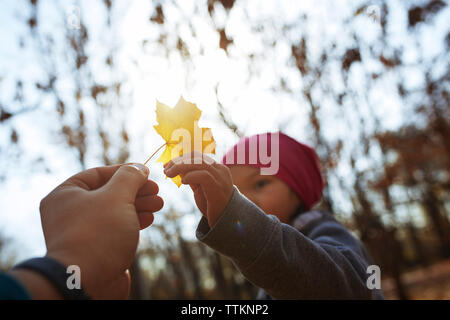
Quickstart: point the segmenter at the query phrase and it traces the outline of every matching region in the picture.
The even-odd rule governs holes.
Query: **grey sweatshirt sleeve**
[[[221,216],[214,226],[210,228],[206,219],[202,218],[197,228],[196,235],[199,240],[220,253],[231,258],[237,267],[247,279],[255,285],[265,290],[272,298],[279,299],[362,299],[382,298],[381,294],[368,289],[366,285],[366,269],[368,265],[363,246],[343,226],[333,219],[326,220],[310,230],[307,236],[293,227],[280,222],[276,216],[265,214],[262,210],[249,200],[235,187],[230,200]]]

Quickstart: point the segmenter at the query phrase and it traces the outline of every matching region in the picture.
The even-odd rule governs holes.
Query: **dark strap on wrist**
[[[35,271],[39,273],[49,280],[58,290],[62,295],[65,300],[89,300],[90,298],[83,290],[82,288],[78,289],[74,288],[70,290],[67,285],[67,279],[71,274],[67,272],[67,267],[61,263],[54,259],[46,256],[44,257],[34,258],[30,259],[18,264],[12,269],[27,269]]]

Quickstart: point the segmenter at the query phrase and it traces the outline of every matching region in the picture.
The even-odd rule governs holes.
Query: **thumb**
[[[149,171],[147,167],[141,164],[137,163],[133,163],[131,164],[123,165],[118,169],[105,186],[114,193],[114,196],[121,196],[127,198],[125,199],[131,202],[134,202],[138,191],[146,182],[148,177]]]

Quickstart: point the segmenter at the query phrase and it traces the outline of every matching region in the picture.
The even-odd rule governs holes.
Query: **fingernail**
[[[134,163],[129,165],[130,166],[138,170],[143,174],[146,176],[148,175],[149,171],[148,167],[147,167],[142,164],[138,163]]]

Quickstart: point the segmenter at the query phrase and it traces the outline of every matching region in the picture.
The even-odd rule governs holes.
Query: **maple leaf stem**
[[[167,142],[165,143],[158,148],[144,163],[145,166],[149,160],[151,160],[152,157],[162,148],[168,144]]]

